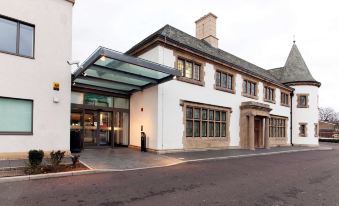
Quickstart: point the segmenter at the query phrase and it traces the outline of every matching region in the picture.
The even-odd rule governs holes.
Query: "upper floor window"
[[[275,90],[273,88],[265,86],[264,89],[264,100],[272,102],[276,101],[275,100]]]
[[[281,105],[285,106],[289,106],[289,94],[282,92],[281,93]]]
[[[308,107],[308,94],[297,94],[297,103],[298,101],[297,107],[301,108],[305,108]]]
[[[34,33],[35,27],[32,25],[8,18],[0,16],[0,52],[8,53],[32,58],[34,57]]]
[[[302,137],[306,137],[307,135],[307,123],[299,123],[299,136]]]
[[[233,92],[234,91],[234,87],[233,82],[234,84],[233,75],[231,74],[219,71],[216,71],[216,75],[215,82],[216,89],[224,90],[225,91],[229,91]]]
[[[243,83],[243,94],[247,96],[247,95],[252,96],[257,96],[257,83],[247,80],[244,80]]]
[[[200,75],[201,65],[193,62],[191,61],[186,60],[182,59],[178,59],[177,63],[177,67],[178,69],[181,73],[183,77],[184,77],[198,81],[200,81]]]

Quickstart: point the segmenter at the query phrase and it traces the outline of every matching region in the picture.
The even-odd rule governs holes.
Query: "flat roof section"
[[[129,95],[133,93],[169,80],[173,79],[174,76],[181,76],[179,70],[156,63],[143,59],[135,57],[106,48],[100,46],[93,54],[86,59],[78,70],[76,70],[72,76],[72,82],[74,86],[84,88],[127,95]]]

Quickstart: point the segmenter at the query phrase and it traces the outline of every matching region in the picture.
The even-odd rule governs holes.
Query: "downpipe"
[[[294,94],[293,90],[290,94],[290,142],[291,146],[294,146],[293,142],[293,138],[292,127],[293,129],[292,118],[293,118],[292,115],[292,110],[293,110],[292,108],[293,104],[292,106],[293,101],[292,101]]]

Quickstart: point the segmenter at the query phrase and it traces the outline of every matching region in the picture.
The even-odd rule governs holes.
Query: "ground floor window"
[[[33,100],[18,99],[12,98],[0,97],[0,134],[33,134]]]
[[[201,137],[227,137],[229,120],[230,109],[221,107],[206,105],[207,104],[191,103],[185,103],[184,107],[185,113],[185,137],[194,137],[196,138]]]
[[[287,120],[286,118],[276,117],[271,117],[269,120],[269,137],[273,137],[271,138],[278,137],[287,137],[286,131],[287,127]]]
[[[299,136],[302,137],[306,137],[307,135],[307,123],[299,123]]]

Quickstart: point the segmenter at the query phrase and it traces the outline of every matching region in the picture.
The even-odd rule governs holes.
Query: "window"
[[[307,135],[307,123],[299,123],[299,136],[302,137],[306,137]]]
[[[34,54],[34,30],[35,30],[34,26],[15,20],[10,19],[2,16],[0,16],[0,51],[4,52],[18,55],[33,58]]]
[[[0,97],[0,134],[33,134],[33,100],[16,99],[10,98]]]
[[[243,83],[243,94],[246,95],[253,96],[257,96],[257,84],[253,82],[246,80],[244,80]]]
[[[302,108],[307,108],[308,106],[308,94],[297,94],[297,99],[298,103],[297,107]]]
[[[198,81],[200,81],[201,76],[200,75],[201,69],[201,65],[198,64],[191,61],[186,60],[182,59],[178,59],[177,62],[177,69],[181,72],[182,76],[186,78],[191,79]]]
[[[287,123],[286,125],[286,120],[285,118],[271,117],[269,120],[269,137],[275,138],[276,137],[284,138],[287,137],[286,131]]]
[[[272,88],[265,86],[264,89],[264,100],[267,101],[274,102],[275,100],[275,90]]]
[[[289,106],[289,94],[282,92],[281,93],[281,105],[285,106]]]
[[[318,137],[318,131],[319,133],[318,127],[318,123],[314,123],[314,137]]]
[[[226,137],[227,131],[227,121],[228,109],[217,109],[207,108],[202,106],[196,105],[187,105],[185,114],[186,120],[185,119],[186,129],[186,137]]]
[[[234,90],[233,85],[233,75],[219,71],[216,71],[216,75],[215,84],[216,89],[222,90],[225,91],[232,91]]]
[[[84,98],[84,104],[87,105],[95,106],[106,107],[113,107],[113,97],[100,95],[88,93],[85,93]]]

